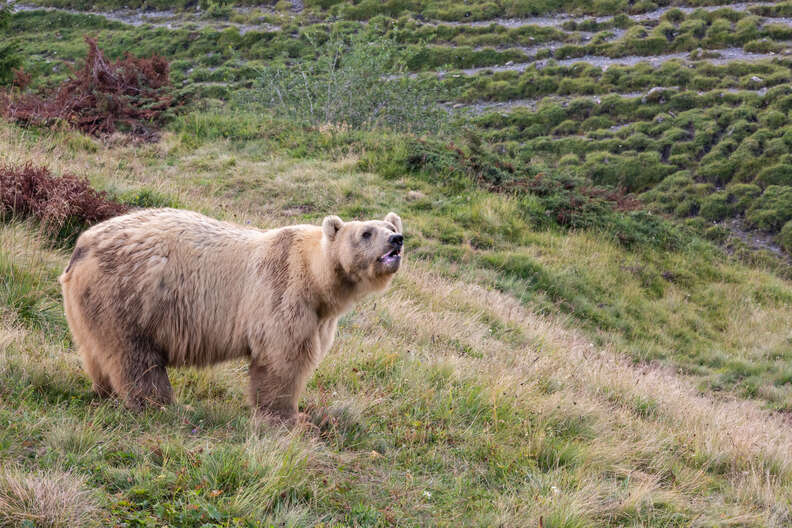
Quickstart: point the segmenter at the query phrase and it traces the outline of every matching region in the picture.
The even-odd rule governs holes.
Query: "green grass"
[[[12,317],[3,319],[2,400],[14,405],[0,404],[2,473],[0,500],[14,499],[19,482],[40,475],[55,481],[58,494],[30,483],[39,504],[48,504],[44,519],[65,518],[54,526],[87,525],[267,526],[271,524],[344,526],[415,525],[487,525],[497,522],[522,524],[540,516],[551,525],[612,525],[640,519],[650,526],[684,525],[702,516],[715,522],[723,515],[744,515],[751,526],[775,518],[755,504],[740,475],[763,468],[785,483],[789,470],[786,462],[763,450],[747,458],[723,444],[733,429],[710,428],[701,441],[672,432],[667,397],[635,383],[621,388],[611,380],[575,382],[564,377],[552,356],[567,353],[557,339],[570,330],[551,326],[522,335],[492,331],[520,310],[487,312],[482,300],[471,297],[464,282],[444,282],[443,296],[434,289],[440,279],[419,261],[400,277],[391,295],[366,304],[343,319],[336,352],[324,362],[312,380],[301,407],[324,422],[316,435],[285,434],[251,422],[242,397],[243,369],[237,363],[207,371],[177,370],[172,373],[178,404],[132,416],[115,402],[96,400],[71,348],[47,332],[19,330]],[[33,258],[48,258],[53,271],[67,259],[38,245],[25,226],[13,226],[14,244],[3,238],[3,251],[22,248]],[[538,371],[526,376],[507,376],[504,361],[536,366],[526,347],[542,355]],[[16,501],[0,518],[13,525],[14,516],[35,510]],[[453,340],[479,352],[478,357],[460,353]],[[683,391],[670,397],[684,403],[696,397]],[[528,319],[510,323],[527,331]],[[416,334],[415,317],[425,323]],[[78,499],[81,510],[69,510]]]

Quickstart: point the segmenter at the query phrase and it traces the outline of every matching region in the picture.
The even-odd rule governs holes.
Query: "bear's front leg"
[[[315,360],[320,351],[319,337],[314,336],[288,351],[284,350],[279,353],[262,354],[259,358],[254,355],[249,368],[250,382],[250,396],[251,404],[257,412],[267,418],[291,424],[298,420],[298,405],[299,399],[315,366]]]

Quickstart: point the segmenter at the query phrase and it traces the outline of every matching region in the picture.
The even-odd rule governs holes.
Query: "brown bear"
[[[326,216],[321,226],[299,225],[264,231],[218,221],[194,212],[171,209],[140,210],[96,225],[80,235],[69,263],[60,278],[67,320],[96,393],[106,395],[117,394],[129,408],[138,409],[147,403],[168,404],[173,397],[166,366],[204,366],[236,358],[249,358],[250,402],[262,414],[285,422],[297,419],[297,402],[310,374],[332,346],[338,318],[366,294],[384,290],[400,267],[403,247],[402,222],[398,215],[390,212],[383,221],[343,222],[338,216]]]

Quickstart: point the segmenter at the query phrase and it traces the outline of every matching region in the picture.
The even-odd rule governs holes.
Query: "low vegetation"
[[[40,126],[50,126],[63,122],[87,133],[97,135],[110,134],[120,129],[148,140],[156,139],[156,126],[164,113],[173,103],[173,98],[166,92],[169,84],[167,61],[158,56],[148,59],[140,59],[127,55],[126,59],[113,62],[108,61],[93,39],[87,38],[88,51],[84,65],[57,87],[42,94],[22,91],[24,86],[10,89],[0,94],[0,116],[22,123]]]
[[[4,38],[2,44],[0,44],[0,85],[5,85],[12,82],[16,72],[22,62],[17,45],[13,40]],[[0,9],[0,35],[4,36],[8,33],[11,16],[10,12],[5,6]]]
[[[316,60],[302,62],[289,66],[276,65],[263,68],[250,95],[254,102],[272,111],[279,117],[307,126],[329,126],[352,129],[404,131],[419,134],[428,132],[436,134],[449,120],[446,111],[438,106],[443,94],[431,79],[418,83],[406,79],[388,78],[403,67],[403,55],[393,41],[365,33],[353,35],[350,42],[338,35],[332,35],[330,39],[316,46]]]
[[[87,179],[68,174],[58,177],[53,176],[46,167],[36,167],[28,163],[22,166],[0,165],[0,218],[7,221],[33,218],[39,223],[43,230],[58,240],[74,241],[79,233],[90,225],[123,213],[127,211],[127,207],[108,198],[106,192],[99,192],[93,189]]]

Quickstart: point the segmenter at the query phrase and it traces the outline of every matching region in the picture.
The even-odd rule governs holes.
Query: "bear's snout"
[[[389,242],[393,245],[397,247],[401,247],[403,244],[403,235],[401,234],[395,234],[389,237]]]

